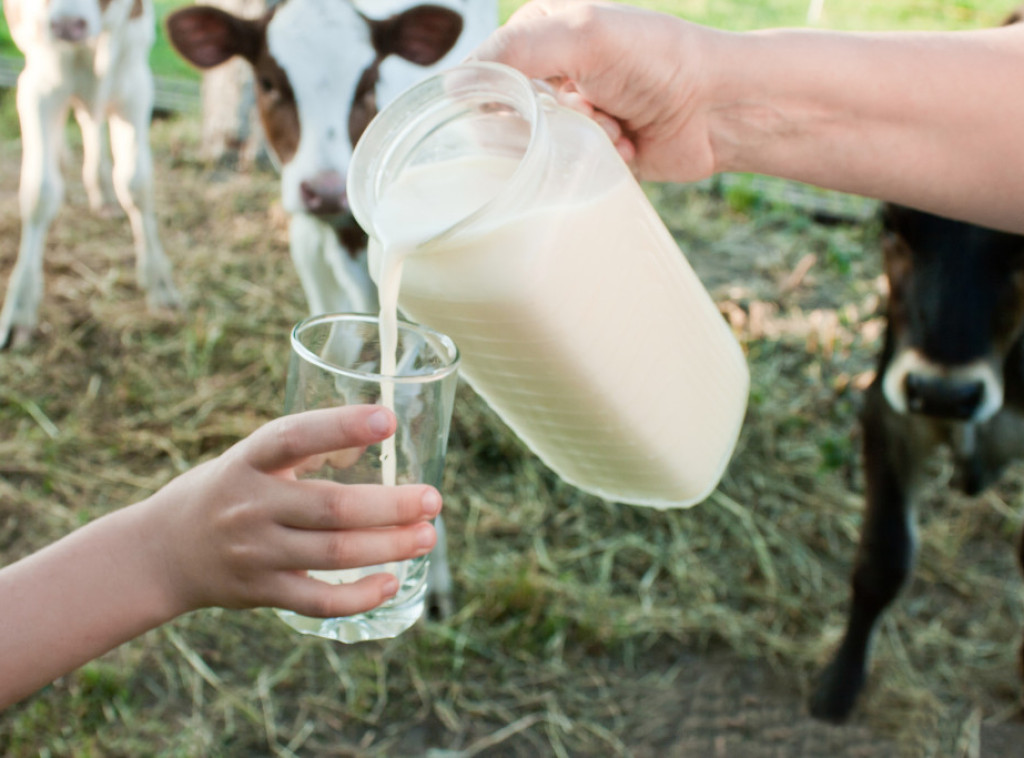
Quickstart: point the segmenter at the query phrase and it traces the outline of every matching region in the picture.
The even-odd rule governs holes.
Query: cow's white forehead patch
[[[271,22],[267,31],[268,49],[279,65],[287,74],[295,92],[336,91],[343,88],[353,90],[360,74],[375,58],[367,23],[347,0],[333,0],[329,2],[318,0],[290,0],[281,5]]]
[[[357,83],[376,56],[371,40],[369,25],[348,0],[288,0],[280,5],[267,30],[267,49],[287,76],[295,97],[300,127],[298,151],[284,168],[282,189],[285,206],[293,212],[299,208],[297,182],[318,172],[328,170],[345,174],[351,154],[348,130],[348,122]]]

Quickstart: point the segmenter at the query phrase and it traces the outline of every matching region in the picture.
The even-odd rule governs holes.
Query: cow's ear
[[[212,6],[192,6],[171,13],[166,19],[167,37],[181,56],[194,65],[202,69],[215,67],[239,55],[254,64],[258,53],[260,36],[265,25],[263,20],[242,19]]]
[[[373,22],[373,42],[379,56],[397,55],[411,62],[425,66],[435,63],[450,51],[457,41],[462,31],[463,21],[461,15],[449,9],[432,5],[419,5],[384,21]]]

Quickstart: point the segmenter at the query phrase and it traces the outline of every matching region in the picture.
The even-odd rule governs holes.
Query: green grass
[[[1012,3],[999,4],[981,0],[849,0],[825,0],[820,26],[846,30],[923,29],[941,29],[989,26],[999,22],[1010,10]],[[745,30],[768,27],[803,26],[807,20],[808,0],[631,0],[630,4],[672,14],[695,22],[730,30]],[[517,0],[501,0],[500,7],[503,19],[523,3]]]
[[[150,58],[154,73],[171,78],[177,77],[195,79],[199,77],[197,70],[184,61],[171,46],[166,37],[164,20],[168,14],[180,7],[193,4],[179,0],[155,0],[154,6],[157,19],[157,37]]]
[[[10,34],[10,30],[7,23],[6,16],[0,14],[0,55],[11,56],[19,56],[20,54],[14,44]]]
[[[0,142],[18,139],[20,135],[19,125],[17,113],[15,105],[15,93],[13,89],[0,89]]]
[[[995,25],[1004,17],[1011,6],[975,0],[906,0],[825,0],[824,13],[819,25],[828,28],[855,30],[972,28]],[[634,0],[631,4],[673,14],[696,22],[731,30],[746,30],[765,27],[802,26],[806,24],[807,0],[773,0],[769,1],[729,0]],[[176,54],[164,35],[163,20],[169,12],[188,4],[179,0],[156,0],[157,38],[151,57],[154,72],[161,76],[195,78],[198,74]],[[0,55],[17,56],[5,19],[0,16]],[[500,18],[505,19],[523,3],[519,0],[499,0]]]
[[[905,0],[825,0],[823,13],[819,26],[830,28],[852,30],[917,29],[944,29],[991,25],[998,22],[1012,6],[1008,3],[1005,7],[979,0]],[[696,22],[730,30],[746,30],[758,28],[807,25],[808,0],[773,0],[758,2],[739,0],[637,0],[631,4],[673,14]]]

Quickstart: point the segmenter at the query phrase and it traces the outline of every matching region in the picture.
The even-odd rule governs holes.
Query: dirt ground
[[[592,700],[595,709],[605,708],[608,725],[627,754],[639,758],[921,758],[880,733],[873,721],[858,714],[849,726],[827,726],[808,717],[804,703],[807,685],[804,675],[725,651],[700,655],[665,640],[644,651],[642,658],[626,663],[619,656],[588,661],[590,675],[578,696]],[[437,749],[437,744],[448,744],[449,729],[435,714],[407,730],[390,755],[435,758],[469,758],[473,756],[545,756],[548,745],[532,736],[544,719],[535,713],[500,724],[481,722],[466,736],[460,749]],[[1024,725],[1014,713],[995,720],[968,712],[952,714],[963,727],[955,746],[939,756],[954,758],[1010,758],[1024,755]],[[7,222],[0,250],[0,285],[5,286],[16,248],[16,202],[17,150],[0,150],[0,210]],[[730,286],[741,266],[731,266],[719,251],[702,270],[699,253],[693,262],[711,288]],[[70,201],[82,205],[80,192],[72,189]],[[0,729],[0,754],[4,746]]]
[[[637,758],[826,758],[831,755],[852,758],[877,758],[901,755],[898,746],[860,723],[831,727],[808,717],[801,694],[786,686],[769,668],[729,658],[681,658],[672,664],[677,673],[660,692],[653,688],[636,700],[633,712],[644,715],[633,736]],[[1024,754],[1024,726],[1005,724],[980,727],[975,747],[965,745],[962,754],[984,758],[1006,758]]]
[[[877,733],[855,716],[850,725],[827,725],[808,716],[802,696],[791,675],[729,655],[698,656],[666,647],[660,654],[647,656],[642,668],[626,670],[612,662],[600,667],[602,679],[594,681],[594,688],[614,712],[618,737],[632,758],[905,758],[920,755]],[[435,758],[464,758],[477,755],[493,758],[523,758],[545,754],[524,743],[508,739],[515,730],[533,726],[533,721],[526,717],[473,743],[474,747],[466,752],[430,749],[445,732],[439,722],[427,722],[408,734],[393,755]],[[934,754],[943,758],[1013,758],[1024,755],[1024,723],[985,724],[978,722],[964,733],[952,750]],[[501,741],[490,747],[488,741]]]
[[[898,745],[861,725],[829,726],[808,717],[800,694],[767,668],[726,656],[708,658],[667,652],[662,665],[642,672],[625,672],[610,666],[606,672],[606,684],[626,724],[619,727],[618,736],[634,758],[894,758],[901,755]],[[498,746],[479,755],[508,758],[530,755],[520,747],[504,749]],[[423,745],[431,743],[428,736],[424,741],[409,740],[407,755],[424,755]],[[995,758],[1012,755],[995,745],[976,755]],[[1016,744],[1024,744],[1024,727],[1017,737]]]

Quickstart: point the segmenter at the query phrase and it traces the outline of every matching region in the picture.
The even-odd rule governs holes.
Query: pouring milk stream
[[[371,123],[353,155],[348,184],[353,213],[370,236],[369,271],[379,288],[382,355],[391,357],[381,373],[394,372],[394,328],[398,308],[410,318],[451,336],[460,348],[462,376],[537,455],[567,482],[609,500],[663,508],[689,506],[705,498],[716,486],[733,451],[745,410],[749,379],[744,356],[719,311],[603,131],[586,118],[560,106],[514,70],[494,64],[470,63],[434,76],[400,96]]]
[[[377,209],[375,216],[380,240],[370,240],[370,267],[373,278],[378,287],[381,358],[381,373],[386,376],[395,374],[397,367],[397,334],[398,302],[405,259],[423,243],[435,237],[478,208],[482,198],[493,197],[515,169],[517,162],[506,159],[483,158],[473,162],[465,162],[441,172],[425,169],[413,170],[407,179],[391,188]],[[394,485],[394,437],[389,437],[382,445],[381,455],[383,484]],[[382,387],[382,404],[389,408],[394,408],[394,384],[384,383]]]

